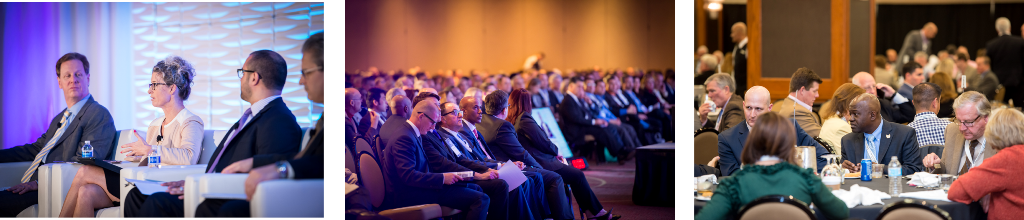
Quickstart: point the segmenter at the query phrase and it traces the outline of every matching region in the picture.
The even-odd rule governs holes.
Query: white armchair
[[[39,177],[38,188],[39,192],[38,217],[58,217],[64,201],[78,170],[83,165],[79,164],[57,163],[43,164],[39,168]],[[119,146],[132,142],[135,136],[130,133],[131,129],[117,131],[114,145],[111,153],[109,157],[103,159],[114,160],[124,160],[126,153],[120,153]],[[123,167],[130,167],[135,166],[139,163],[126,163],[120,165]],[[145,132],[139,130],[140,136],[146,136]]]
[[[256,191],[250,203],[250,209],[251,217],[265,218],[268,217],[324,217],[324,179],[308,179],[306,180],[274,180],[261,183],[257,186]]]

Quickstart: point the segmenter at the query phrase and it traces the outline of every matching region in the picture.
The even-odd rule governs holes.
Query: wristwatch
[[[288,175],[289,171],[288,170],[288,166],[287,161],[280,161],[276,162],[276,167],[278,171],[279,175],[279,179],[288,179]]]

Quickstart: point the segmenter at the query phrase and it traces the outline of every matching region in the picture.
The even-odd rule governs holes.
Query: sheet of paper
[[[207,193],[202,195],[207,199],[221,199],[240,200],[246,200],[247,198],[246,194],[242,193],[243,194],[227,193]]]
[[[167,192],[167,186],[160,186],[163,182],[132,179],[126,179],[126,182],[132,183],[142,194],[146,195],[150,195],[157,192]]]
[[[523,183],[528,179],[521,171],[517,166],[502,166],[498,171],[499,179],[505,180],[509,187],[509,192],[519,187]],[[504,164],[509,164],[513,161],[509,160]]]

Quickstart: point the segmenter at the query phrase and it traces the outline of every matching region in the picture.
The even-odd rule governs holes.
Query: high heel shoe
[[[613,212],[614,208],[610,209],[609,209],[605,215],[587,218],[589,220],[591,219],[596,220],[617,220],[621,218],[621,216],[617,215],[613,215],[612,210]]]

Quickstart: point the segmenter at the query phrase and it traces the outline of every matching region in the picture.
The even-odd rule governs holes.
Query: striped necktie
[[[50,151],[54,148],[58,140],[62,136],[66,129],[68,124],[67,121],[71,115],[70,111],[66,110],[65,109],[64,116],[60,121],[61,125],[54,134],[51,138],[46,144],[44,148],[38,153],[33,162],[21,179],[21,182],[24,183],[28,182],[34,174],[38,167],[43,161],[47,156]]]

